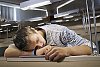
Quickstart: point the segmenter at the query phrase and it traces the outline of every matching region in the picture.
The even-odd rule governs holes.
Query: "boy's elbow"
[[[11,57],[10,52],[6,49],[4,53],[4,57]]]
[[[8,57],[8,53],[4,52],[4,57]]]

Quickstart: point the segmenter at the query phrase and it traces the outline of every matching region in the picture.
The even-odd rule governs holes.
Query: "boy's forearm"
[[[67,47],[65,47],[66,52],[68,50],[70,56],[83,55],[90,55],[92,52],[91,48],[85,45],[81,45],[81,46]]]

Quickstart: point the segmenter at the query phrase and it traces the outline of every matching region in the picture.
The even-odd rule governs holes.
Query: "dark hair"
[[[15,36],[14,37],[13,41],[16,47],[20,50],[24,50],[25,49],[27,45],[27,41],[25,37],[27,36],[27,30],[24,26],[24,28],[22,28],[17,31]]]

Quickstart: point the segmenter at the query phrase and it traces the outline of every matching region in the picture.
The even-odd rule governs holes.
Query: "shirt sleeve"
[[[88,40],[84,38],[83,38],[75,33],[73,30],[68,30],[70,29],[66,30],[63,32],[62,31],[61,39],[62,43],[66,46],[70,47],[78,45],[86,45],[90,47],[91,47],[91,42]],[[95,48],[95,44],[93,42],[93,48]]]
[[[34,49],[32,52],[32,56],[36,55],[34,53]]]

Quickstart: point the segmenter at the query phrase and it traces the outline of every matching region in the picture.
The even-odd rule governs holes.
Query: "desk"
[[[7,59],[8,58],[2,57],[0,57],[0,61],[6,61]]]
[[[4,61],[0,61],[0,67],[100,67],[100,56],[77,56],[75,57],[66,57],[63,62],[58,63],[56,62],[51,62],[44,60],[45,61],[41,60],[39,62],[39,58],[38,61],[7,61],[9,60]],[[34,59],[33,57],[32,59]]]

